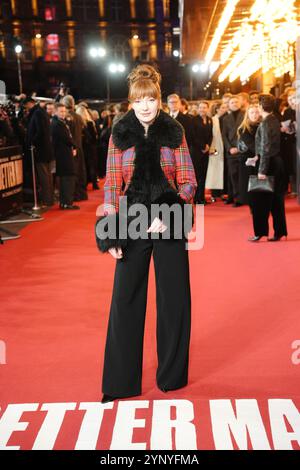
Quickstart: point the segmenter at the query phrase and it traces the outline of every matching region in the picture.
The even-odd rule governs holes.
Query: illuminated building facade
[[[209,78],[217,83],[220,88],[236,91],[242,87],[267,92],[277,87],[279,94],[284,85],[291,83],[295,80],[296,66],[296,43],[299,36],[300,0],[228,0],[224,1],[206,0],[199,2],[195,0],[181,0],[180,4],[182,28],[182,63],[200,62],[204,70],[208,70],[212,63],[216,64],[214,73]],[[196,21],[199,25],[198,32],[195,26]]]
[[[24,89],[37,89],[39,93],[46,93],[63,81],[80,96],[105,96],[105,71],[109,60],[125,63],[127,70],[137,62],[152,62],[158,65],[165,79],[167,88],[169,79],[174,76],[174,68],[178,67],[178,60],[173,55],[173,50],[179,48],[179,36],[173,34],[174,28],[178,27],[178,0],[25,0],[0,0],[0,69],[2,78],[6,81],[9,93],[17,90],[15,43],[19,41],[22,46],[22,66],[25,84]],[[104,47],[107,52],[105,60],[93,60],[89,55],[90,47]],[[112,84],[112,94],[117,98],[126,96],[126,82],[124,87]]]

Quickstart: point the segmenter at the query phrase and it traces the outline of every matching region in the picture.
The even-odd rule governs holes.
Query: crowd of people
[[[255,240],[269,233],[266,227],[266,217],[270,212],[275,217],[275,237],[280,237],[287,234],[284,212],[284,199],[287,194],[291,197],[296,196],[296,89],[288,88],[280,98],[261,94],[255,91],[233,95],[227,92],[221,99],[210,102],[203,100],[192,104],[174,93],[167,97],[167,102],[163,104],[163,110],[167,112],[183,126],[194,167],[198,186],[194,199],[194,203],[205,204],[213,203],[220,199],[236,208],[246,204],[250,206],[254,224]],[[43,206],[52,207],[57,201],[63,210],[80,209],[74,202],[88,199],[87,187],[90,182],[94,191],[99,189],[98,182],[105,177],[108,145],[112,127],[130,108],[129,102],[108,105],[101,112],[90,108],[84,100],[76,104],[73,97],[60,92],[53,101],[39,102],[34,97],[18,96],[10,106],[0,107],[0,145],[22,144],[24,157],[24,186],[27,188],[31,173],[31,152],[34,152],[40,202]],[[265,199],[248,192],[248,182],[250,174],[258,174],[262,167],[262,155],[258,155],[259,137],[264,122],[271,113],[272,129],[265,132],[276,141],[269,143],[278,158],[278,171],[276,189],[279,198],[274,197],[265,204]],[[266,155],[264,159],[265,165],[274,155]],[[276,225],[279,211],[280,228]],[[262,151],[266,153],[266,143]]]
[[[221,198],[225,204],[237,208],[244,205],[249,205],[253,219],[254,236],[249,237],[249,241],[257,241],[264,236],[269,236],[268,218],[272,213],[274,234],[269,240],[276,241],[287,235],[284,201],[287,194],[291,197],[296,197],[296,163],[297,159],[296,138],[296,88],[289,87],[279,99],[270,94],[261,94],[254,90],[249,93],[244,92],[234,95],[227,93],[222,98],[211,103],[202,99],[190,109],[187,102],[176,94],[169,95],[166,110],[183,125],[193,162],[198,185],[194,203],[207,204]],[[272,193],[248,191],[249,179],[250,175],[257,175],[261,180],[271,176],[275,177],[275,187]],[[207,190],[210,190],[210,200],[206,198]]]
[[[38,187],[38,194],[39,204],[43,207],[50,207],[59,201],[60,208],[65,210],[81,208],[73,202],[89,199],[87,188],[90,182],[94,191],[99,189],[98,183],[100,179],[105,177],[107,150],[113,120],[124,113],[124,105],[110,105],[100,113],[94,109],[90,109],[86,102],[82,101],[77,104],[71,95],[64,96],[59,94],[54,100],[38,101],[33,97],[19,96],[12,102],[1,107],[0,116],[0,147],[18,144],[23,147],[24,192],[32,186],[32,153],[33,151]]]

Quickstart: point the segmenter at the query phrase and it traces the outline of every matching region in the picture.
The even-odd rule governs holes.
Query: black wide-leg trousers
[[[123,397],[140,395],[142,391],[142,370],[145,315],[146,311],[149,269],[152,251],[153,255],[156,283],[156,298],[157,316],[156,331],[158,364],[156,374],[156,381],[158,386],[172,389],[180,388],[186,385],[188,380],[189,345],[190,339],[191,317],[191,303],[188,250],[184,239],[173,240],[153,239],[146,239],[128,240],[124,259],[117,259],[114,280],[112,297],[106,342],[102,384],[102,392],[112,396]]]
[[[254,193],[249,193],[250,207],[252,215],[254,232],[256,236],[269,236],[269,215],[272,214],[273,222],[274,236],[287,236],[287,225],[285,211],[284,193],[280,193],[252,192]]]

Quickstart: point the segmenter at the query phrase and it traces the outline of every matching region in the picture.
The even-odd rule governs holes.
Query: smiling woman
[[[150,65],[139,65],[129,75],[129,98],[132,109],[114,125],[109,144],[106,180],[104,186],[104,216],[99,217],[96,226],[97,245],[102,252],[108,252],[117,259],[106,345],[102,387],[104,395],[102,402],[141,394],[144,325],[146,308],[148,275],[151,256],[153,250],[157,284],[157,349],[158,355],[157,384],[162,391],[180,388],[187,385],[190,330],[191,304],[188,252],[186,248],[186,218],[190,218],[191,213],[185,218],[184,205],[190,206],[197,186],[193,166],[186,142],[183,128],[180,124],[161,109],[160,74]],[[124,180],[128,207],[141,204],[147,215],[138,238],[132,236],[132,232],[125,238],[115,231],[109,230],[108,237],[101,237],[104,233],[102,226],[117,222],[123,218],[123,212],[119,217],[121,189]],[[179,211],[179,217],[170,218],[170,214],[152,218],[152,205],[165,204],[167,208],[174,205]],[[193,227],[190,223],[188,232]]]
[[[147,136],[149,125],[152,124],[158,115],[161,104],[159,83],[160,81],[160,76],[152,67],[145,66],[141,69],[142,74],[138,73],[134,70],[129,76],[129,80],[131,81],[131,85],[129,98],[132,103],[132,107],[134,110],[136,116],[145,129],[145,135]]]

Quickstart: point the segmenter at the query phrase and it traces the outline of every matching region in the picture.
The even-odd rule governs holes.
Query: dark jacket
[[[73,110],[69,110],[69,114],[67,117],[67,123],[70,129],[72,136],[74,142],[78,150],[82,151],[82,146],[83,146],[82,142],[84,123],[82,117],[74,111]]]
[[[65,122],[61,120],[56,116],[53,116],[51,124],[51,131],[56,162],[56,176],[71,176],[75,174],[75,168],[73,152],[75,145],[71,135],[70,130]]]
[[[220,127],[221,133],[223,129],[223,124],[224,120],[229,114],[227,111],[226,113],[219,117]]]
[[[205,149],[206,145],[210,146],[212,142],[213,134],[213,128],[212,119],[207,116],[207,121],[205,125],[202,117],[196,115],[193,119],[193,157],[196,159],[204,155],[202,151]]]
[[[244,112],[240,110],[237,114],[236,119],[233,113],[230,113],[224,117],[223,122],[222,131],[222,135],[225,149],[225,153],[228,158],[235,158],[237,155],[231,155],[229,152],[230,149],[236,147],[237,149],[237,139],[238,141],[237,131],[242,122],[244,117]]]
[[[282,116],[281,121],[291,120],[290,129],[291,133],[287,133],[283,132],[281,134],[281,155],[284,161],[284,165],[286,170],[286,176],[292,175],[296,175],[297,170],[296,169],[297,156],[296,137],[296,131],[295,127],[296,117],[296,111],[290,108],[287,108]]]
[[[27,152],[32,145],[35,147],[35,158],[37,162],[49,162],[54,159],[51,137],[50,126],[50,121],[49,117],[44,109],[37,103],[30,111],[28,117],[27,132],[25,144]]]
[[[83,147],[88,149],[92,148],[96,150],[97,142],[98,142],[97,137],[97,131],[96,127],[93,123],[92,121],[88,121],[86,126],[84,127],[83,132]],[[88,153],[85,158],[89,158],[92,156]]]
[[[181,112],[179,112],[176,118],[177,121],[181,124],[185,131],[186,140],[189,148],[190,150],[192,149],[193,139],[193,135],[194,129],[193,120],[192,116],[188,115],[189,114],[184,114]]]
[[[255,137],[259,124],[259,123],[250,125],[250,129],[246,129],[240,132],[238,139],[238,147],[239,153],[238,157],[239,161],[239,176],[238,180],[239,188],[239,202],[243,204],[248,204],[250,203],[248,190],[249,176],[257,174],[258,170],[258,165],[256,161],[256,167],[250,166],[246,166],[246,161],[248,158],[252,158],[256,155],[255,148]]]
[[[3,147],[16,144],[14,132],[9,120],[7,119],[1,119],[0,117],[0,146]]]
[[[259,157],[259,164],[258,173],[266,175],[271,175],[275,176],[275,192],[283,192],[285,188],[284,177],[284,169],[283,162],[280,156],[280,147],[281,141],[280,122],[273,114],[269,114],[260,124],[256,132],[255,145],[256,153]]]
[[[237,147],[241,155],[245,161],[249,158],[253,158],[256,154],[255,145],[255,138],[259,123],[250,126],[250,130],[246,129],[245,130],[240,132],[240,135],[237,142],[238,146],[239,147]]]

